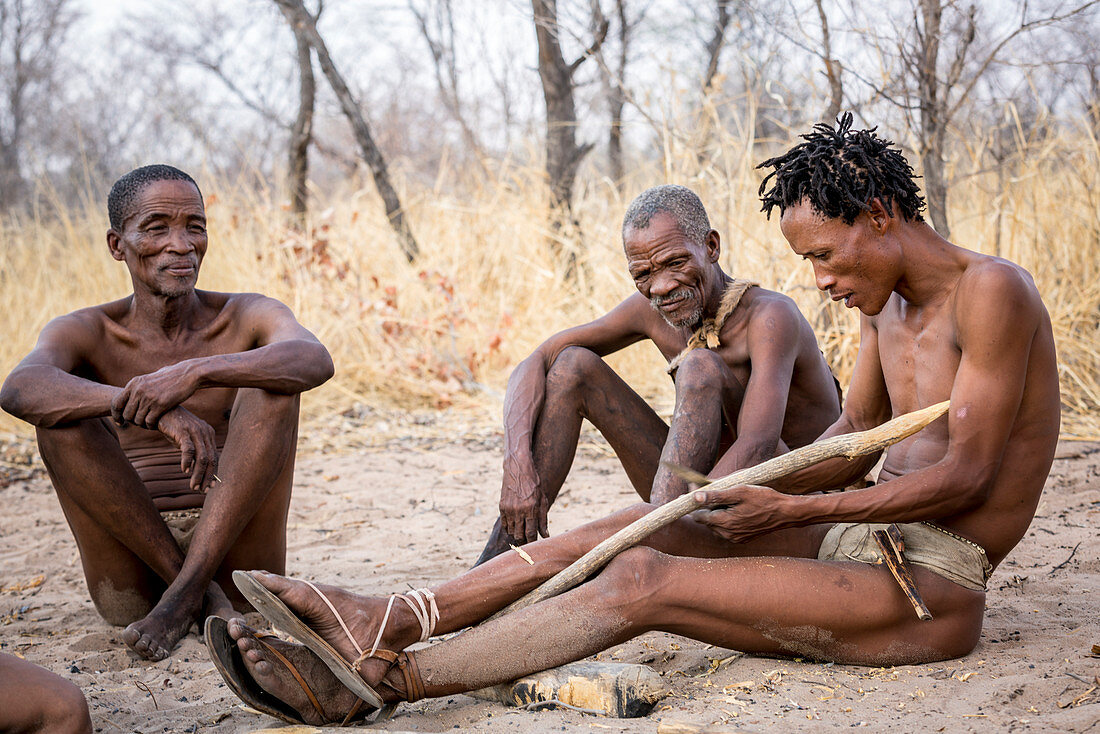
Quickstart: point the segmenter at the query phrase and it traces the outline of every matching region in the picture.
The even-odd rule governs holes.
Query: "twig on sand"
[[[1072,559],[1076,553],[1079,547],[1080,543],[1079,541],[1078,544],[1074,546],[1069,556],[1063,562],[1052,568],[1048,575],[1053,576],[1055,572],[1067,565]]]
[[[151,690],[148,685],[141,681],[134,681],[135,686],[139,689],[147,693],[151,698],[154,704],[155,709],[159,711],[159,706],[156,700],[155,696]]]
[[[607,716],[606,712],[600,710],[584,708],[565,703],[557,699],[550,699],[543,701],[534,701],[517,708],[530,711],[548,707],[559,707],[585,714],[600,716]]]

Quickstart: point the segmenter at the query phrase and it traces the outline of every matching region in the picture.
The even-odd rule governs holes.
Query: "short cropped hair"
[[[674,219],[680,232],[694,243],[702,245],[711,229],[708,216],[701,200],[693,191],[683,186],[668,184],[649,188],[636,197],[628,207],[623,220],[622,229],[624,236],[629,229],[647,229],[653,216],[660,213],[670,214]]]
[[[120,232],[126,219],[132,212],[135,200],[146,186],[157,181],[173,180],[186,181],[195,186],[201,197],[201,190],[193,178],[183,171],[165,164],[154,164],[137,168],[123,175],[112,186],[108,196],[108,212],[111,228]]]
[[[840,218],[850,226],[860,213],[870,210],[870,202],[878,196],[893,215],[895,205],[907,221],[923,221],[924,197],[920,195],[913,169],[899,149],[891,147],[893,143],[878,136],[875,129],[851,130],[853,115],[849,112],[838,118],[835,128],[829,124],[816,124],[811,133],[801,136],[805,142],[796,145],[783,155],[768,159],[756,167],[773,169],[763,180],[759,189],[763,210],[769,217],[774,206],[779,206],[781,212],[806,198],[814,210],[828,218]]]

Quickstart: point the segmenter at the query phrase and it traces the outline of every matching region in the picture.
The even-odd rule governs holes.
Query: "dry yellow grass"
[[[577,212],[584,234],[582,286],[564,287],[545,246],[545,184],[537,170],[503,165],[492,183],[456,185],[454,170],[442,170],[435,190],[406,187],[404,194],[412,225],[425,254],[413,267],[401,258],[372,188],[340,194],[317,206],[302,234],[286,226],[286,214],[269,193],[242,190],[220,181],[203,179],[212,236],[199,287],[216,290],[264,292],[286,302],[332,351],[338,376],[306,399],[307,425],[324,422],[355,403],[395,408],[456,406],[482,416],[497,416],[508,371],[549,333],[602,313],[630,293],[617,226],[628,199],[650,183],[680,182],[700,192],[723,239],[725,268],[792,295],[815,326],[824,351],[844,385],[848,381],[859,341],[856,315],[822,299],[813,286],[811,268],[788,250],[774,218],[769,223],[758,211],[756,162],[761,156],[744,140],[710,137],[702,164],[696,142],[669,134],[664,141],[664,164],[635,170],[621,195],[604,180],[588,180],[578,187]],[[1003,255],[1031,270],[1050,310],[1058,342],[1064,404],[1063,431],[1068,436],[1100,436],[1100,266],[1097,243],[1100,230],[1100,177],[1096,142],[1088,140],[1056,140],[1030,151],[1003,188],[992,173],[970,176],[952,190],[953,239],[971,248]],[[107,226],[101,191],[80,207],[59,207],[47,218],[0,219],[5,255],[0,270],[0,373],[8,373],[50,316],[123,296],[129,292],[125,267],[109,258],[102,236]],[[651,346],[637,345],[612,359],[629,381],[661,407],[670,405],[671,391],[660,357]],[[29,428],[5,416],[0,430],[26,433]]]

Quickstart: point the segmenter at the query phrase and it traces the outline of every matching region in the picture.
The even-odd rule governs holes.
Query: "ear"
[[[111,255],[116,261],[124,261],[124,254],[121,245],[121,236],[119,232],[112,228],[107,231],[106,235],[107,245]]]
[[[874,197],[870,203],[870,210],[866,212],[873,229],[880,234],[884,233],[889,226],[894,222],[895,218],[890,206],[885,203],[880,197]]]
[[[707,255],[708,262],[712,263],[716,263],[719,258],[721,248],[720,243],[720,236],[718,232],[712,229],[707,234],[704,240],[704,244]]]

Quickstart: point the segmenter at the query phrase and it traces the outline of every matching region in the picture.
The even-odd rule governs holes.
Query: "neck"
[[[900,228],[898,234],[903,255],[903,272],[894,289],[907,303],[918,307],[941,299],[943,295],[958,278],[966,266],[960,249],[946,240],[926,223],[916,222]]]
[[[713,267],[715,276],[706,294],[706,304],[704,308],[703,318],[706,319],[714,318],[720,306],[722,299],[727,287],[734,279],[723,271],[716,263]]]
[[[169,296],[151,293],[144,289],[135,288],[131,309],[132,325],[138,329],[159,331],[167,336],[173,336],[192,321],[200,306],[198,298],[194,289],[180,296]]]

